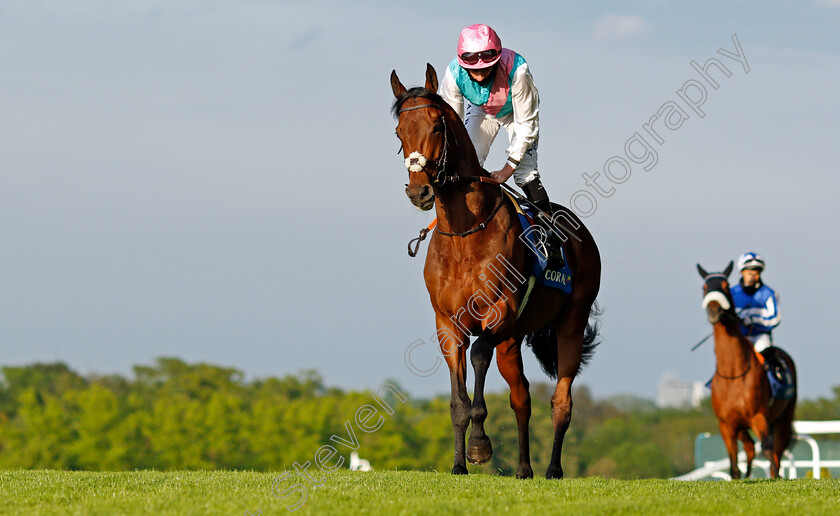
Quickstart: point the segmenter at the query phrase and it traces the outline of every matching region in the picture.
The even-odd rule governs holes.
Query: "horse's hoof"
[[[529,464],[526,466],[520,466],[516,473],[516,479],[529,479],[533,478],[533,471]]]
[[[563,472],[561,467],[557,466],[549,466],[546,473],[546,479],[563,479]]]
[[[474,465],[481,465],[487,463],[493,455],[492,446],[489,438],[485,436],[484,438],[478,439],[470,439],[470,443],[467,450],[467,460]]]
[[[451,473],[454,475],[467,475],[468,473],[467,469],[465,466],[459,465],[455,465],[453,468]]]

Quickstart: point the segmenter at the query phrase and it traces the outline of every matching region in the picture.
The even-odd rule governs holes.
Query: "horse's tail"
[[[525,337],[525,344],[531,347],[543,370],[552,379],[556,379],[558,371],[558,348],[554,320],[543,328]],[[599,324],[597,317],[601,315],[602,311],[595,302],[591,308],[589,315],[590,319],[584,331],[581,358],[578,373],[588,364],[595,353],[596,347],[601,343],[597,339],[599,335]]]
[[[597,347],[601,342],[598,338],[600,334],[600,323],[598,319],[602,312],[597,303],[594,303],[590,310],[590,320],[585,328],[583,341],[581,363],[578,374],[583,367],[587,366],[594,355]]]

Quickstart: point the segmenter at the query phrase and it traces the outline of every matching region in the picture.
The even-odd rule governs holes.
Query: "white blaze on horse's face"
[[[426,167],[427,159],[421,153],[417,151],[413,151],[405,160],[405,165],[409,172],[418,173],[422,171]]]
[[[728,299],[722,292],[718,291],[713,291],[706,294],[703,299],[702,306],[705,310],[711,302],[716,301],[720,305],[723,310],[729,310],[731,306]]]

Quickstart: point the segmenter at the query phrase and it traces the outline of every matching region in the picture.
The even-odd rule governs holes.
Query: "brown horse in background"
[[[566,244],[567,260],[574,272],[571,295],[535,284],[527,304],[523,307],[526,253],[530,252],[519,238],[522,230],[513,204],[480,165],[463,123],[454,110],[436,94],[438,82],[434,67],[427,65],[425,88],[405,89],[394,70],[390,80],[395,99],[393,111],[398,120],[396,133],[401,142],[410,176],[405,190],[412,203],[421,210],[437,209],[437,229],[431,237],[423,274],[436,316],[437,338],[450,371],[451,393],[450,414],[455,437],[453,474],[467,474],[465,455],[472,464],[484,464],[492,457],[492,446],[483,428],[487,413],[484,397],[484,381],[495,350],[498,369],[510,387],[510,403],[516,417],[519,439],[518,478],[532,478],[529,450],[529,420],[531,412],[529,385],[522,368],[521,343],[526,338],[548,374],[558,379],[551,402],[555,439],[546,478],[562,478],[561,453],[563,440],[571,420],[573,380],[594,351],[597,325],[589,325],[590,312],[599,290],[601,265],[598,249],[590,233],[572,212],[556,205],[555,211],[574,232]],[[470,346],[469,335],[478,336],[471,349],[470,360],[475,373],[474,400],[470,400],[466,386],[466,349]],[[464,442],[468,423],[473,422],[467,451]]]
[[[796,393],[791,400],[773,400],[765,370],[751,343],[741,334],[739,318],[736,314],[728,282],[733,266],[732,261],[722,273],[707,273],[698,263],[697,268],[704,281],[704,292],[703,305],[707,311],[709,322],[713,324],[715,342],[716,370],[711,384],[713,409],[718,418],[722,438],[727,448],[730,461],[730,474],[732,479],[740,479],[740,471],[737,465],[738,438],[743,444],[747,459],[746,477],[750,477],[755,451],[754,441],[747,430],[752,430],[760,440],[763,453],[771,464],[771,477],[779,478],[781,456],[791,443],[793,432],[792,425],[796,402]],[[778,359],[785,362],[796,386],[796,373],[793,361],[789,355],[779,348],[774,348]]]

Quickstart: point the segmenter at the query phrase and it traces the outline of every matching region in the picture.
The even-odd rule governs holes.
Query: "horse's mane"
[[[430,100],[439,106],[443,106],[445,102],[441,96],[423,87],[415,87],[405,91],[396,98],[392,107],[392,113],[395,118],[397,118],[403,103],[409,99],[414,98],[425,98]]]

